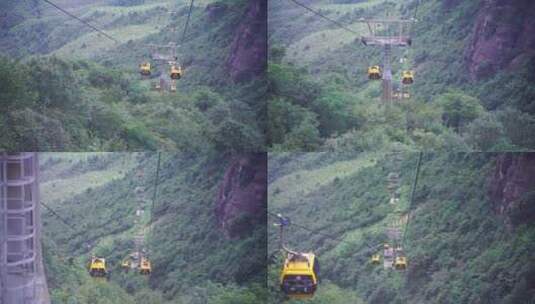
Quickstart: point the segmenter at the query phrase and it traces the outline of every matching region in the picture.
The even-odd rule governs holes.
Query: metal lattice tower
[[[386,156],[391,160],[393,167],[391,172],[387,176],[386,181],[387,183],[386,188],[390,195],[389,205],[392,209],[392,216],[388,221],[387,225],[385,228],[385,233],[388,238],[388,243],[391,247],[389,249],[384,251],[384,269],[392,269],[394,259],[398,256],[404,256],[401,242],[403,227],[406,221],[406,214],[400,209],[399,204],[400,199],[399,195],[401,163],[403,159],[402,151],[395,151],[390,153]]]
[[[146,44],[150,49],[150,57],[156,64],[172,66],[179,65],[178,59],[177,52],[179,45],[173,42],[168,43],[170,44],[165,45],[151,44]],[[164,72],[159,79],[159,87],[162,91],[168,89],[172,91],[176,91],[176,80],[172,79],[167,80],[167,76],[166,78]]]
[[[361,19],[360,22],[366,23],[369,31],[369,35],[361,37],[361,42],[367,46],[378,46],[383,48],[383,69],[382,86],[383,90],[382,95],[382,102],[385,104],[392,104],[392,85],[391,56],[392,51],[392,47],[405,47],[410,46],[412,41],[409,35],[411,24],[417,20],[412,18],[410,19]]]
[[[391,61],[390,63],[391,57],[391,45],[387,44],[388,45],[384,45],[384,49],[383,68],[384,69],[383,76],[382,86],[383,90],[382,97],[384,103],[390,103],[392,99],[392,80]]]
[[[0,153],[0,304],[50,304],[43,267],[40,242],[41,226],[39,207],[38,160],[36,153]]]

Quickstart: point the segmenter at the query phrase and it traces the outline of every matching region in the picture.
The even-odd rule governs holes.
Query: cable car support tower
[[[49,304],[50,302],[43,264],[41,242],[41,223],[39,197],[38,158],[37,153],[12,153],[0,152],[0,304]]]
[[[407,47],[411,46],[412,40],[410,36],[410,26],[417,20],[413,18],[408,19],[384,18],[386,19],[360,19],[359,21],[366,24],[369,31],[368,35],[362,36],[360,41],[366,46],[376,46],[383,49],[383,69],[384,71],[382,75],[382,102],[387,105],[391,104],[393,99],[392,76],[391,60],[393,47]]]

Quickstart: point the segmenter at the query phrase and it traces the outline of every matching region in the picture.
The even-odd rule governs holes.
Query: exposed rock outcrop
[[[216,214],[219,226],[229,238],[234,238],[246,235],[252,230],[252,226],[256,225],[265,221],[265,212],[267,201],[267,155],[264,153],[256,153],[243,155],[235,158],[225,173],[224,178],[220,187],[216,202]]]
[[[505,223],[510,230],[520,224],[529,222],[535,220],[535,153],[508,153],[497,156],[496,165],[493,175],[490,178],[488,192],[493,204],[493,209],[496,214],[503,216]]]
[[[535,56],[535,1],[529,0],[485,0],[482,5],[476,17],[472,39],[465,51],[465,56],[469,71],[472,79],[479,79],[489,76],[502,69],[511,67],[512,69],[527,61],[525,59]]]
[[[231,79],[237,82],[245,81],[264,73],[266,68],[267,52],[267,0],[250,0],[249,5],[236,31],[234,40],[232,42],[230,55],[227,61],[227,69]]]

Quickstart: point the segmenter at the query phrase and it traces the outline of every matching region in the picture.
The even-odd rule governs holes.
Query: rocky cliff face
[[[232,43],[230,55],[227,61],[227,69],[230,76],[234,81],[238,82],[245,81],[261,74],[266,70],[267,48],[267,0],[250,0],[249,5],[235,33],[235,37]]]
[[[219,226],[229,238],[233,238],[248,234],[251,230],[252,226],[262,223],[265,219],[265,212],[267,201],[267,157],[265,153],[257,153],[240,156],[235,158],[225,173],[216,201],[216,214]]]
[[[535,220],[535,153],[508,153],[498,156],[493,174],[490,178],[488,192],[493,204],[493,208],[495,213],[503,216],[505,223],[509,229],[513,229],[517,225],[530,222]]]
[[[524,60],[535,56],[535,1],[529,0],[485,0],[481,2],[481,7],[476,17],[472,39],[465,51],[466,62],[472,79],[480,79],[494,74],[496,71],[507,68],[515,68],[528,60]]]

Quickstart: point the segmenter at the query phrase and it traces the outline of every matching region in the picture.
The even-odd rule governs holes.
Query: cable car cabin
[[[409,70],[407,70],[402,72],[402,83],[408,85],[413,83],[413,72]]]
[[[140,268],[140,274],[146,275],[150,275],[151,273],[151,264],[149,260],[147,258],[143,257],[141,259],[139,270]]]
[[[150,76],[151,74],[151,64],[149,62],[145,62],[139,65],[140,73],[141,75],[146,76]]]
[[[170,78],[176,80],[180,79],[182,76],[183,75],[182,68],[179,66],[172,65],[170,71]]]
[[[102,258],[92,257],[91,260],[89,268],[89,274],[93,277],[107,277],[106,260]]]
[[[131,262],[128,260],[124,260],[121,265],[122,268],[125,269],[130,269],[131,267]]]
[[[368,68],[368,76],[370,80],[377,80],[382,78],[380,67],[376,65],[375,65]]]
[[[288,253],[286,258],[284,264],[280,278],[280,284],[281,290],[291,298],[299,298],[297,299],[311,298],[314,294],[317,288],[319,271],[319,264],[313,253]]]
[[[378,254],[374,254],[373,256],[372,254],[371,262],[373,265],[377,265],[380,264],[380,256]]]
[[[396,257],[394,266],[396,270],[405,270],[407,266],[407,264],[406,257],[402,256],[397,256],[399,257]]]

